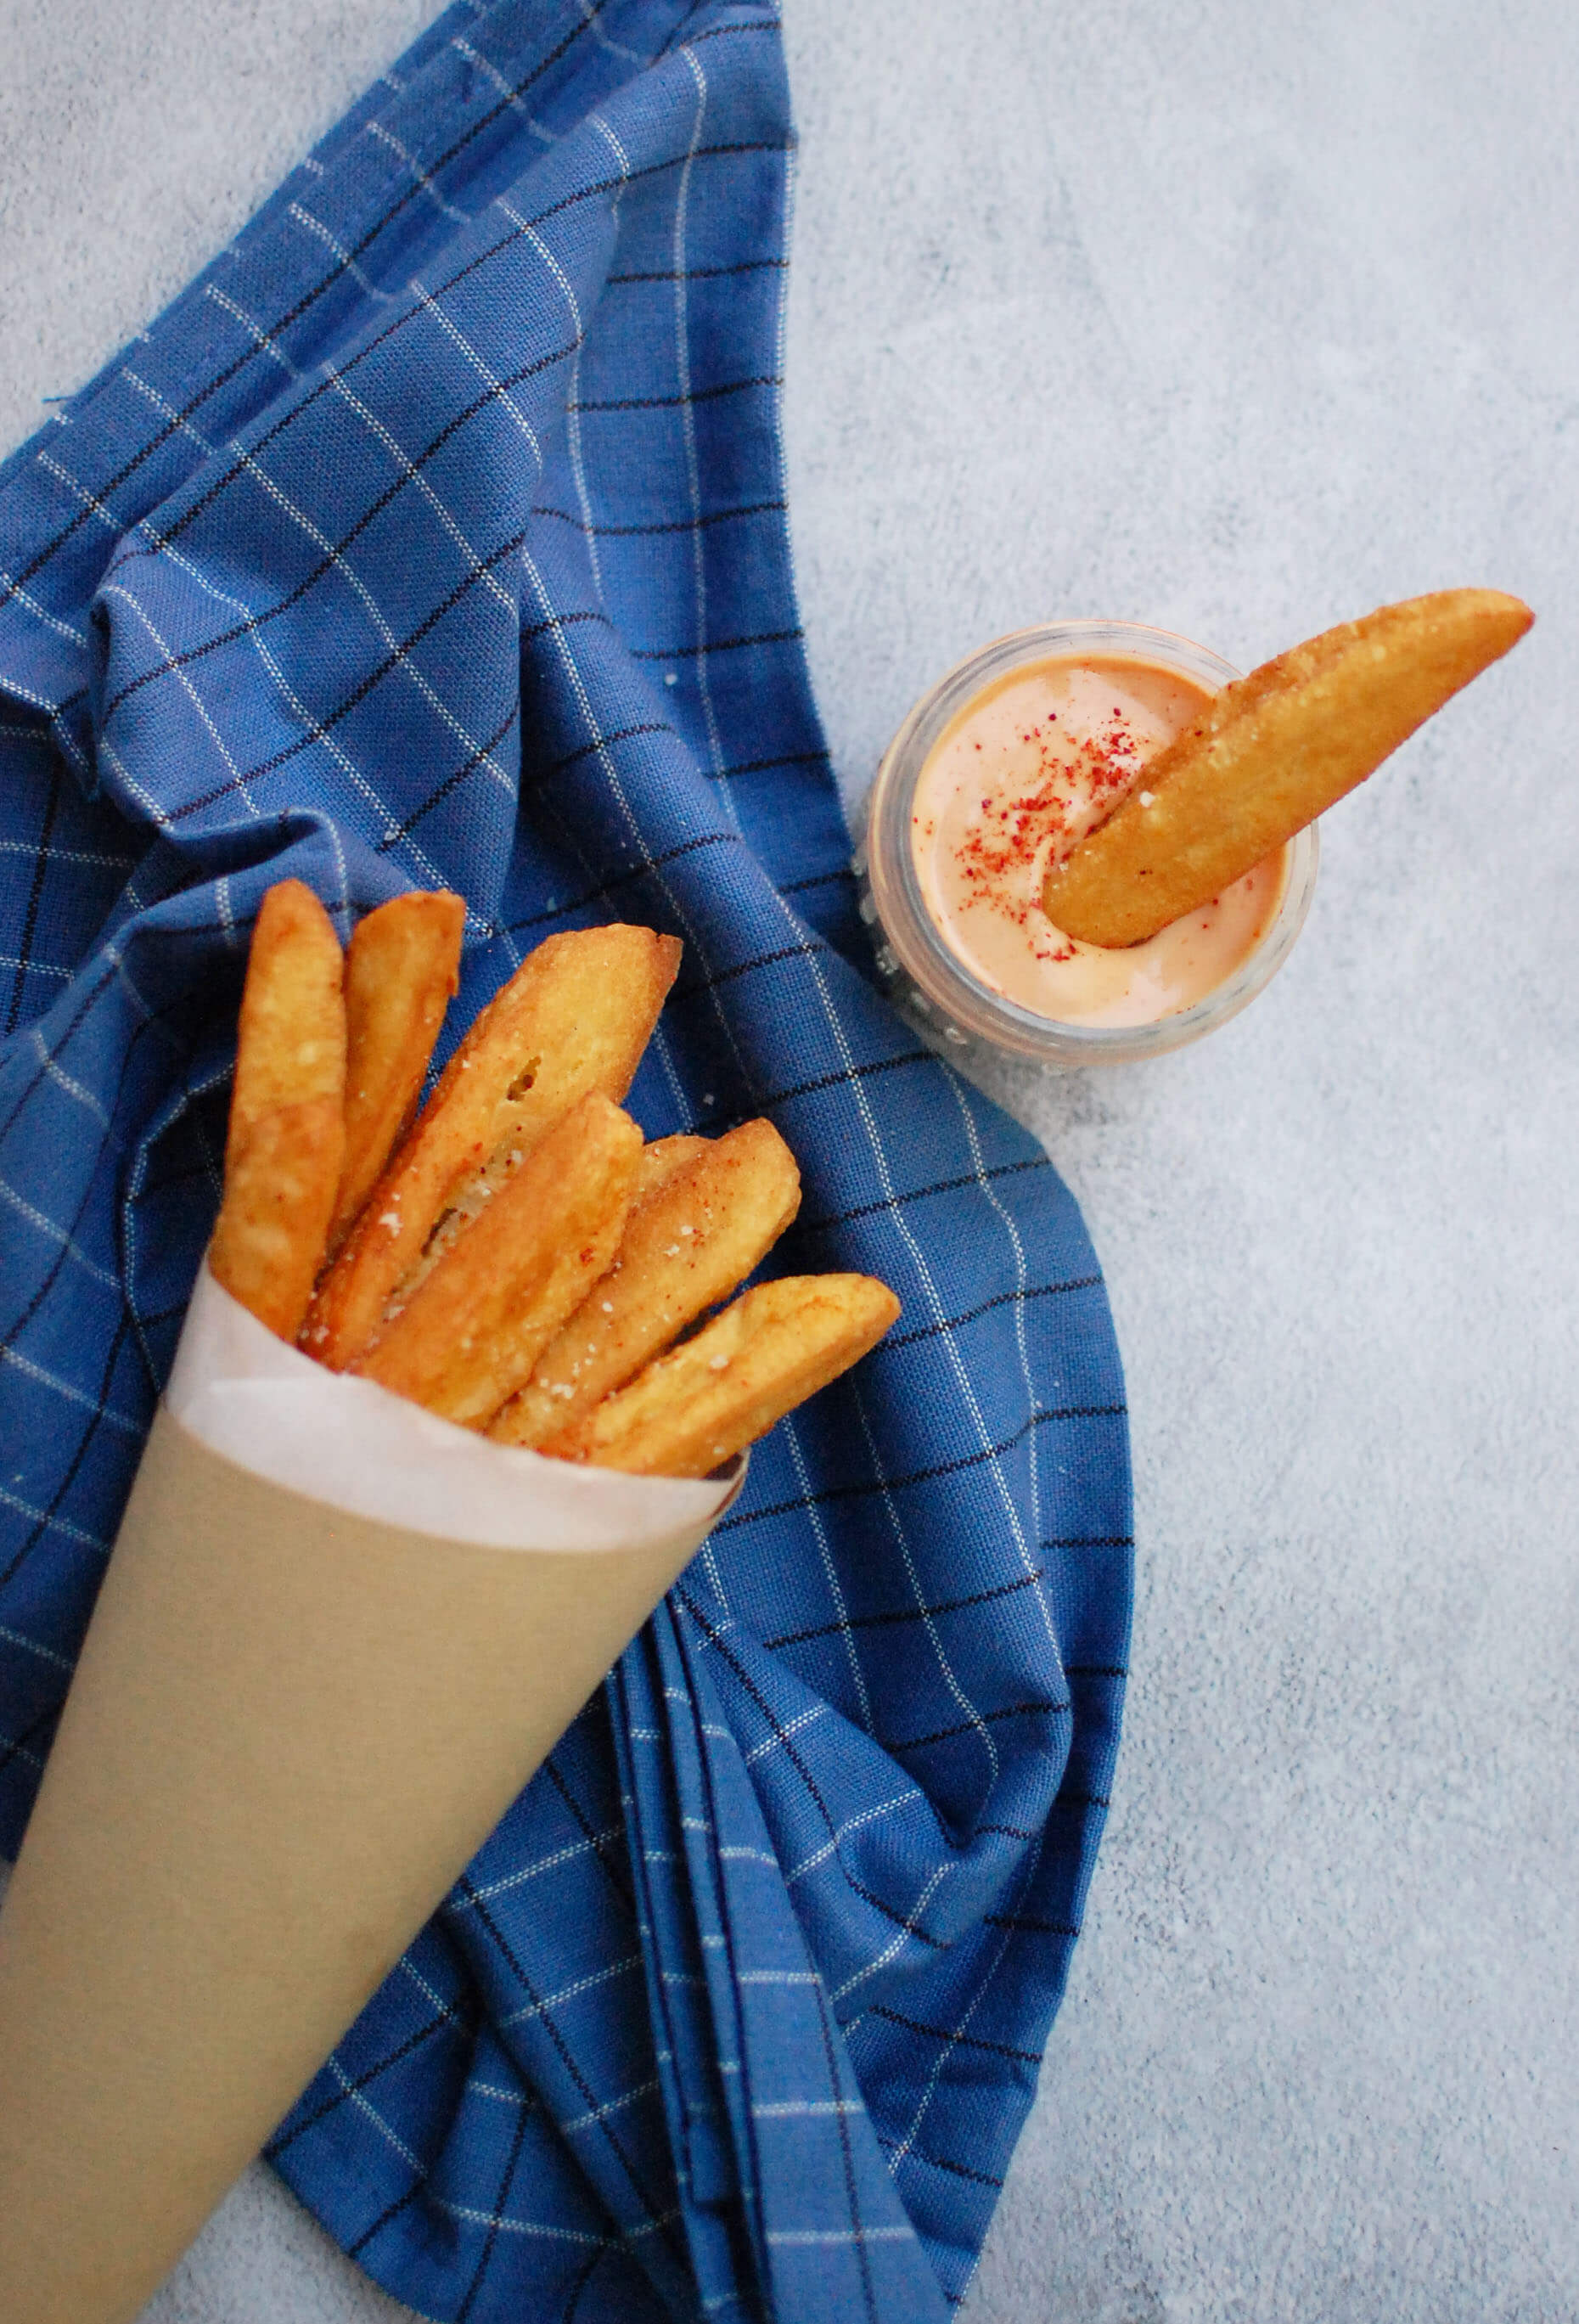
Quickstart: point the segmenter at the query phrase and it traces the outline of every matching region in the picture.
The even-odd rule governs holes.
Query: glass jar
[[[912,809],[918,777],[935,744],[974,696],[1018,666],[1056,657],[1125,657],[1176,671],[1216,692],[1241,674],[1222,658],[1189,640],[1143,624],[1075,619],[1028,627],[992,641],[956,666],[915,705],[889,745],[868,798],[864,834],[852,864],[860,883],[859,911],[873,933],[877,969],[889,998],[932,1045],[958,1058],[977,1044],[1060,1066],[1131,1062],[1176,1050],[1225,1024],[1261,991],[1287,957],[1308,915],[1317,874],[1318,843],[1314,824],[1288,842],[1288,863],[1281,900],[1263,933],[1245,959],[1198,1002],[1145,1023],[1099,1027],[1048,1018],[1007,998],[979,980],[941,935],[924,903],[911,839]]]

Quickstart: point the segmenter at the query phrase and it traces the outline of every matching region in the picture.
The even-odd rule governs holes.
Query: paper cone
[[[700,1487],[601,1476],[485,1443],[359,1382],[334,1379],[273,1342],[205,1277],[177,1368],[188,1410],[230,1397],[228,1422],[207,1404],[206,1433],[247,1439],[245,1468],[161,1408],[137,1479],[0,1921],[0,2319],[6,2324],[115,2324],[135,2316],[390,1969],[693,1553],[739,1480]],[[425,1441],[456,1514],[448,1536],[315,1499],[255,1471],[289,1459],[308,1471],[336,1446],[351,1498],[374,1508],[416,1486],[368,1467],[381,1433],[420,1472]],[[239,1360],[243,1376],[206,1374],[188,1358],[197,1342]],[[257,1418],[272,1392],[275,1428]]]

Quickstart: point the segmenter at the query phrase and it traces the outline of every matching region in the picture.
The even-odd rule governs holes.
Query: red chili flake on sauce
[[[1022,789],[996,800],[989,795],[980,798],[981,819],[954,846],[964,905],[991,908],[1030,934],[1041,958],[1059,961],[1075,958],[1078,947],[1053,931],[1042,914],[1037,891],[1041,871],[1066,853],[1089,823],[1088,807],[1103,806],[1131,788],[1145,754],[1116,706],[1106,728],[1072,749],[1069,741],[1055,748],[1051,736],[1039,744],[1040,768]],[[1043,725],[1034,724],[1018,738],[1030,746],[1044,734]]]

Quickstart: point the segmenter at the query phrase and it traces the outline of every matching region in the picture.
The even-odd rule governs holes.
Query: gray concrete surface
[[[1383,599],[1465,580],[1518,590],[1542,615],[1533,637],[1327,822],[1320,892],[1294,959],[1249,1014],[1198,1049],[1141,1068],[1003,1085],[1077,1187],[1107,1269],[1133,1393],[1140,1551],[1132,1703],[1108,1839],[1043,2084],[969,2304],[969,2324],[1564,2324],[1579,2313],[1575,1591],[1579,1084],[1574,908],[1579,337],[1574,309],[1579,29],[1561,0],[1339,0],[1296,12],[1244,0],[1090,0],[1084,6],[787,0],[803,147],[786,392],[794,520],[812,665],[841,776],[854,796],[913,696],[974,642],[1040,613],[1097,611],[1176,626],[1245,663]],[[0,123],[0,439],[10,443],[182,281],[424,15],[422,0],[5,1]],[[144,2324],[367,2324],[394,2314],[260,2171],[221,2212]]]

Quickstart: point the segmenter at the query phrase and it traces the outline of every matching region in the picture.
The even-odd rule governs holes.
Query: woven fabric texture
[[[868,1269],[895,1285],[904,1314],[881,1349],[757,1449],[746,1493],[277,2135],[275,2167],[381,2284],[434,2319],[940,2319],[963,2294],[1024,2111],[1077,1933],[1116,1747],[1132,1578],[1123,1382],[1098,1271],[1072,1200],[1027,1138],[906,1032],[870,989],[839,804],[807,682],[791,576],[778,414],[792,138],[777,19],[763,5],[506,0],[450,9],[167,313],[0,472],[0,1849],[14,1856],[216,1207],[237,1000],[251,920],[274,879],[308,881],[348,934],[360,912],[409,885],[454,887],[470,907],[463,988],[445,1043],[549,930],[627,918],[678,934],[684,964],[630,1104],[650,1136],[770,1114],[802,1162],[804,1207],[774,1268]]]

